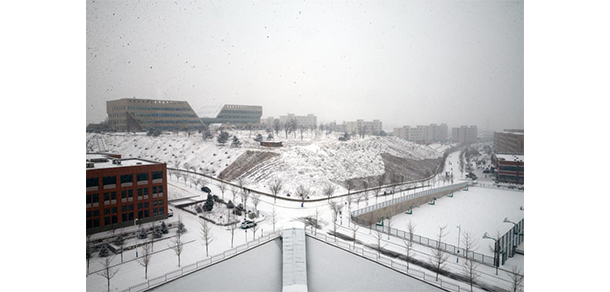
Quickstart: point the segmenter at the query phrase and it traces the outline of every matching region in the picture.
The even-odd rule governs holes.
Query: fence
[[[123,290],[120,292],[133,292],[144,291],[166,283],[167,282],[191,273],[205,268],[211,265],[232,257],[244,252],[252,248],[268,242],[281,236],[280,230],[267,235],[241,245],[223,252],[223,253],[214,255],[205,259],[183,267],[179,269],[169,272],[161,276],[156,277]]]
[[[306,234],[311,237],[318,239],[326,243],[376,262],[389,268],[422,280],[432,285],[439,286],[448,290],[460,292],[463,289],[468,290],[456,284],[449,282],[443,282],[442,278],[439,277],[439,281],[436,281],[436,274],[427,274],[424,272],[419,270],[409,269],[402,262],[385,257],[381,257],[378,252],[374,252],[363,248],[353,246],[353,245],[335,238],[331,236],[330,239],[327,234],[321,233],[314,234],[314,233],[306,229]]]
[[[460,189],[466,187],[471,183],[466,182],[437,188],[421,191],[410,195],[404,196],[383,202],[360,209],[356,210],[351,213],[352,218],[389,206],[404,202],[435,193],[439,193],[453,189]]]
[[[524,240],[524,218],[518,223],[514,223],[515,225],[509,231],[499,238],[493,238],[497,241],[494,253],[497,253],[498,257],[486,255],[474,252],[469,252],[466,256],[464,248],[459,248],[453,245],[441,242],[440,246],[444,251],[460,257],[470,258],[481,263],[493,266],[499,266],[504,264],[508,258],[513,257],[517,248]],[[365,219],[356,217],[364,214],[392,205],[437,192],[445,191],[449,187],[463,187],[468,186],[468,183],[461,184],[433,189],[428,190],[374,205],[352,212],[351,220],[358,225],[367,226],[372,229],[377,230],[406,240],[409,233],[404,231],[384,226],[379,226]],[[438,248],[438,241],[414,234],[413,235],[413,242],[426,246],[434,248]]]

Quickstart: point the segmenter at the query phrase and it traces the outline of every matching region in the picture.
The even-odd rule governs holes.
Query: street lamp
[[[494,240],[495,243],[494,248],[494,264],[496,268],[496,275],[498,275],[499,258],[498,253],[498,240],[495,238],[489,236],[487,232],[485,232],[483,236],[483,239],[489,239]]]
[[[458,251],[457,249],[458,256],[456,258],[456,263],[459,263],[459,246],[460,242],[461,226],[459,225],[455,227],[459,228],[458,229],[458,242],[457,247]]]
[[[519,232],[518,225],[517,223],[511,221],[506,217],[505,217],[503,222],[506,223],[511,223],[514,225],[513,232],[514,235],[521,235],[523,234]],[[513,239],[513,248],[511,256],[515,253],[517,242],[516,243]]]

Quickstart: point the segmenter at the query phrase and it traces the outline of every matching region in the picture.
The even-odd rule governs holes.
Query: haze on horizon
[[[290,112],[298,115],[315,114],[319,123],[381,119],[386,132],[395,127],[446,123],[450,128],[462,125],[477,125],[481,131],[524,127],[524,6],[522,1],[456,1],[310,2],[294,1],[281,2],[151,1],[88,1],[86,9],[87,26],[86,57],[87,83],[86,87],[87,123],[98,123],[106,118],[106,101],[123,98],[185,100],[197,111],[206,105],[227,104],[262,105],[264,117],[284,115]]]

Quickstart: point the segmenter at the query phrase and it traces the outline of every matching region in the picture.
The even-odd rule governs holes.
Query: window
[[[99,203],[99,200],[98,195],[100,194],[92,194],[92,203]]]
[[[148,194],[148,188],[144,188],[143,191],[144,191],[144,195],[147,196]]]
[[[131,174],[127,174],[129,175],[121,175],[120,178],[121,183],[129,183],[133,182],[133,175]]]
[[[108,176],[103,178],[103,185],[116,185],[116,176]]]
[[[152,193],[155,194],[157,193],[157,186],[153,186],[152,189]]]
[[[111,200],[116,200],[116,192],[111,192],[110,194]]]
[[[153,180],[158,179],[162,179],[163,177],[163,173],[162,171],[158,171],[156,172],[152,172],[152,178]]]
[[[92,216],[95,217],[99,216],[99,210],[93,210],[92,212]]]
[[[99,183],[99,182],[98,178],[87,178],[86,182],[86,186],[87,188],[92,187],[97,187]]]
[[[148,179],[148,173],[141,173],[137,174],[137,181],[147,181]]]
[[[110,193],[104,193],[104,201],[109,201],[110,199]]]
[[[91,204],[91,196],[90,195],[86,195],[86,204]]]
[[[105,218],[104,216],[104,225],[110,225],[111,219],[111,217],[110,216],[106,216]]]
[[[127,197],[127,190],[123,190],[121,191],[122,199],[126,199]]]
[[[141,188],[137,189],[138,195],[138,196],[142,196],[143,190],[144,189]]]
[[[133,190],[129,189],[131,190],[128,190],[128,196],[129,198],[133,198]]]
[[[111,209],[109,208],[105,208],[104,211],[104,215],[109,215],[111,213]]]

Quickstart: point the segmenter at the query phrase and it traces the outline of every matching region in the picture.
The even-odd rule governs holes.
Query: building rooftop
[[[162,164],[159,162],[135,158],[119,159],[111,157],[105,154],[95,153],[89,153],[86,155],[87,169],[99,169],[104,168],[125,167],[139,165],[145,165]]]
[[[494,154],[499,160],[512,161],[524,162],[524,155],[506,154]]]

